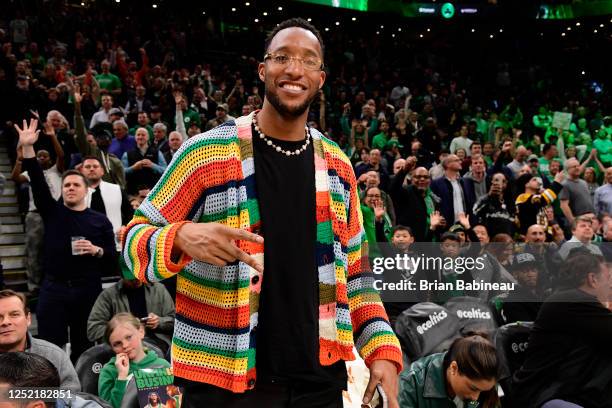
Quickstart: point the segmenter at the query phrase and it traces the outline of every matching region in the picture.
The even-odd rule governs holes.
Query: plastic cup
[[[71,240],[72,255],[78,255],[76,256],[83,255],[83,251],[76,248],[75,243],[78,241],[85,240],[86,238],[82,236],[73,236],[72,235]]]

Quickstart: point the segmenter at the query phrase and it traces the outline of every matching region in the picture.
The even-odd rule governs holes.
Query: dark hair
[[[94,160],[98,162],[103,169],[104,169],[104,165],[101,159],[98,157],[90,155],[89,155],[82,158],[81,163],[83,163],[88,160]]]
[[[585,246],[579,246],[571,250],[566,260],[563,264],[561,269],[562,285],[565,288],[578,288],[586,282],[589,273],[599,274],[601,270],[601,265],[604,261],[603,257],[593,254]]]
[[[320,45],[322,54],[321,57],[323,60],[324,50],[324,43],[322,37],[320,33],[312,24],[305,20],[301,18],[291,18],[280,23],[270,32],[266,38],[264,48],[264,54],[268,52],[268,49],[273,39],[279,31],[287,28],[296,27],[304,29],[309,31],[313,33],[317,39]]]
[[[554,145],[550,143],[547,143],[543,145],[542,150],[542,154],[546,154]]]
[[[161,402],[161,400],[157,392],[150,392],[148,395],[148,401],[150,405],[153,401],[152,400],[152,396],[155,396],[157,398],[158,406]]]
[[[381,199],[382,197],[383,192],[382,189],[378,186],[370,186],[365,189],[363,193],[363,199],[365,199],[367,195],[370,190],[375,188],[379,190],[381,193]]]
[[[9,384],[13,387],[23,388],[24,387],[33,387],[56,388],[60,386],[60,378],[57,370],[53,364],[45,358],[37,354],[24,352],[8,352],[4,353],[0,353],[0,382]],[[55,407],[55,402],[46,402],[45,406],[49,408]]]
[[[393,235],[398,231],[403,231],[407,232],[410,236],[414,237],[414,235],[412,230],[410,227],[401,225],[396,225],[396,226],[392,228],[392,235]]]
[[[443,233],[440,239],[440,242],[452,241],[457,242],[461,242],[459,237],[456,233],[450,232],[449,233],[448,231]]]
[[[84,175],[78,171],[73,169],[69,169],[71,170],[67,170],[63,173],[61,178],[62,184],[67,177],[72,175],[77,176],[79,176],[83,181],[86,187],[90,186],[88,181]]]
[[[486,334],[474,332],[468,332],[465,337],[455,339],[446,353],[443,360],[443,374],[447,371],[453,361],[457,363],[459,374],[474,380],[497,380],[499,375],[499,362],[495,347],[488,338]],[[499,401],[496,386],[490,390],[481,392],[479,401],[483,403],[483,408],[488,408],[496,406]]]
[[[0,299],[3,299],[12,297],[16,297],[20,299],[23,304],[25,314],[31,313],[27,305],[27,301],[25,295],[21,294],[23,293],[16,292],[10,289],[6,289],[4,290],[0,290]]]

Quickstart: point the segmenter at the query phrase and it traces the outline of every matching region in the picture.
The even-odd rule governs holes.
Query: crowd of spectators
[[[213,18],[184,30],[169,20],[166,25],[148,16],[138,23],[117,14],[105,14],[106,23],[93,24],[97,10],[64,6],[49,11],[48,22],[17,11],[0,24],[0,116],[3,136],[12,144],[12,177],[27,193],[21,207],[25,213],[28,285],[31,294],[40,292],[39,337],[63,347],[70,326],[73,363],[90,344],[104,341],[105,326],[118,313],[130,312],[146,326],[139,330],[133,317],[122,315],[118,327],[140,333],[166,351],[174,323],[173,287],[122,280],[102,292],[101,277],[120,276],[119,254],[121,231],[186,139],[261,108],[265,91],[254,73],[261,56],[256,53],[232,60],[231,45],[241,33],[221,39]],[[578,81],[565,92],[535,68],[524,80],[507,64],[500,64],[488,90],[459,69],[453,72],[430,52],[400,61],[395,56],[381,55],[377,39],[346,40],[338,34],[325,62],[331,77],[310,109],[309,124],[339,144],[353,164],[360,189],[363,218],[372,258],[386,253],[389,247],[408,253],[413,242],[438,242],[445,256],[454,257],[467,250],[491,254],[487,271],[477,278],[517,283],[521,291],[511,295],[531,305],[521,308],[510,302],[505,321],[535,320],[541,303],[560,285],[559,267],[577,245],[610,261],[612,247],[612,203],[612,112],[607,94]],[[0,298],[0,315],[17,310],[21,334],[17,346],[0,351],[27,351],[42,347],[58,369],[63,384],[72,374],[57,357],[62,351],[28,335],[29,313],[22,298],[5,293]],[[31,153],[12,126],[33,118],[39,121],[40,136]],[[484,291],[434,295],[425,292],[419,300],[443,303],[449,296],[470,295],[489,301],[496,293]],[[205,44],[224,44],[224,52],[203,52]],[[435,271],[442,280],[458,279],[451,271]],[[92,209],[77,221],[70,209]],[[112,363],[107,368],[127,375],[127,367]],[[392,320],[402,311],[387,304]],[[557,111],[572,115],[564,126]],[[531,257],[516,258],[518,252]]]

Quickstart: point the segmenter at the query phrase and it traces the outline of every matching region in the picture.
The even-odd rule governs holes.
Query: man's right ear
[[[260,80],[265,83],[265,65],[263,62],[258,64],[258,75]]]

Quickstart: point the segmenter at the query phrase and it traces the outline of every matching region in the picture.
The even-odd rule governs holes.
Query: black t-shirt
[[[253,129],[255,180],[262,226],[261,233],[265,239],[264,268],[258,318],[256,362],[258,381],[268,381],[311,382],[333,384],[346,388],[346,370],[344,362],[340,361],[330,366],[322,366],[319,362],[319,329],[318,325],[319,311],[318,273],[315,260],[316,218],[314,163],[314,152],[312,143],[299,155],[286,156],[265,143]],[[295,151],[303,145],[304,141],[290,142],[273,139],[277,146]]]
[[[135,317],[139,318],[148,317],[148,312],[146,304],[145,289],[144,285],[142,285],[137,288],[129,289],[125,288],[123,289],[128,299],[130,311]]]

